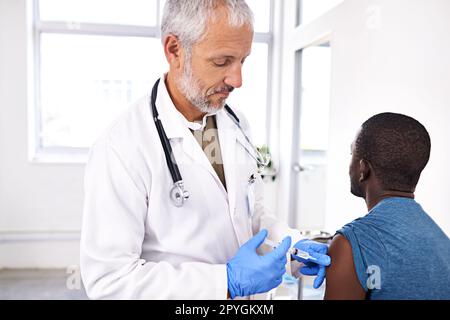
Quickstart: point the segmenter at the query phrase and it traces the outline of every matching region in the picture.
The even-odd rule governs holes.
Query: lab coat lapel
[[[200,165],[212,175],[216,182],[221,188],[226,196],[226,191],[215,171],[201,147],[189,129],[186,129],[187,133],[183,139],[183,151],[191,158],[193,162]]]
[[[179,113],[176,109],[168,93],[164,80],[164,75],[161,79],[158,89],[158,93],[156,102],[156,106],[166,135],[169,140],[183,139],[185,135],[185,128]]]
[[[222,110],[216,114],[219,139],[224,167],[224,171],[227,184],[228,199],[229,205],[229,209],[232,220],[234,215],[236,204],[236,151],[237,127],[230,119],[225,110]]]

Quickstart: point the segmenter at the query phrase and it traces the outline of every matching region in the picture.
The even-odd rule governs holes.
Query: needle
[[[288,251],[291,255],[296,256],[305,260],[317,261],[317,259],[311,256],[309,253],[296,248],[291,247]],[[264,242],[266,244],[274,248],[276,248],[279,244],[279,243],[274,241],[267,238],[266,238]]]

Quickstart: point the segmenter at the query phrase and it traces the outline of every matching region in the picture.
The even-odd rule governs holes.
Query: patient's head
[[[350,166],[351,191],[354,195],[365,198],[368,188],[375,187],[387,191],[414,192],[421,173],[429,160],[431,145],[429,134],[423,125],[413,118],[404,115],[393,113],[382,113],[372,117],[365,122],[357,133],[355,140],[352,144],[352,158]]]

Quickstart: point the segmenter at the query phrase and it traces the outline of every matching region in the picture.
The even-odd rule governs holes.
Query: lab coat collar
[[[165,81],[165,74],[161,78],[158,88],[158,93],[156,102],[156,106],[162,123],[167,136],[168,140],[179,138],[183,138],[188,130],[185,121],[187,121],[183,115],[177,110],[171,99],[166,86]]]
[[[215,115],[215,113],[213,114],[207,114],[203,117],[201,121],[190,122],[186,119],[183,117],[185,121],[185,125],[191,130],[196,131],[202,131],[205,129],[207,122],[207,118],[211,116]]]
[[[241,147],[247,146],[248,148],[248,143],[244,135],[233,120],[226,110],[222,108],[216,115],[217,122],[219,127],[220,122],[220,127],[224,132],[221,134],[231,139],[229,140],[238,141]],[[219,132],[219,140],[221,138]],[[235,149],[238,146],[234,146]]]
[[[235,185],[236,177],[236,147],[237,131],[238,129],[225,110],[226,109],[221,109],[216,115],[219,139],[222,155],[225,177],[227,183],[228,199],[230,214],[233,221],[234,217],[235,207],[236,201],[236,189]]]

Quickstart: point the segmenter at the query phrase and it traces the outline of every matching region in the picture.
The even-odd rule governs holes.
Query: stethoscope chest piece
[[[170,196],[173,204],[177,207],[182,207],[189,197],[189,192],[184,189],[184,185],[182,181],[178,181],[180,182],[175,183],[172,188],[170,192]]]

